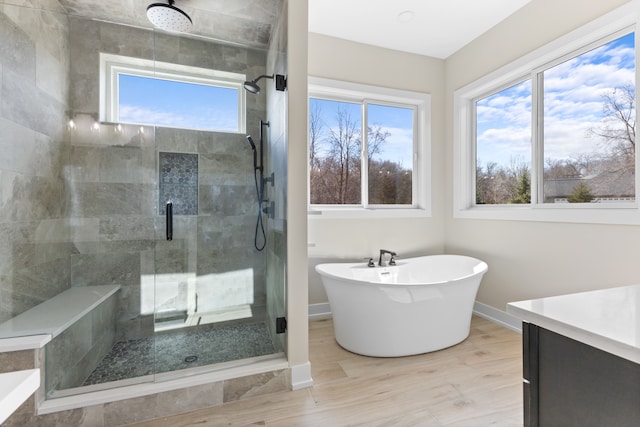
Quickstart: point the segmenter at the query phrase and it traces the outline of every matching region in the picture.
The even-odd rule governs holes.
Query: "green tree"
[[[526,204],[531,203],[531,191],[530,174],[528,170],[527,170],[518,177],[518,181],[516,189],[516,195],[510,201],[510,203],[517,204]]]
[[[567,199],[569,203],[587,203],[591,202],[594,198],[588,185],[584,182],[580,182],[573,190],[571,194]]]

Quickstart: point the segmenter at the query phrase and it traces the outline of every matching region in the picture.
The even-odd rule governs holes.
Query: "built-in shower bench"
[[[29,341],[29,337],[40,335],[50,335],[51,340],[59,335],[114,294],[120,289],[120,285],[104,285],[99,286],[73,287],[5,322],[0,325],[0,352],[7,351],[16,351],[17,337],[24,337],[25,342]],[[4,338],[15,338],[8,342],[4,343],[6,347],[11,344],[11,349],[3,349],[3,345]]]
[[[80,321],[86,316],[110,298],[120,289],[119,285],[76,287],[67,290],[5,322],[0,325],[0,353],[6,353],[41,349],[52,340]],[[29,369],[11,372],[2,372],[0,366],[0,425],[45,382],[41,371],[44,367],[36,363],[35,369]],[[53,371],[59,371],[55,366]]]

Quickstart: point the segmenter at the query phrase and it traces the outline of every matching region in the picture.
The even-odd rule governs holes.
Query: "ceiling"
[[[176,0],[174,5],[188,14],[193,19],[193,28],[190,34],[258,48],[267,48],[273,26],[278,20],[281,14],[283,0]],[[67,12],[72,15],[130,25],[153,28],[146,16],[146,7],[152,3],[168,3],[164,0],[57,0]]]
[[[477,37],[528,3],[531,0],[309,0],[309,31],[367,44],[444,59],[451,55]]]
[[[531,0],[309,0],[309,31],[372,45],[439,58],[446,58],[529,2]],[[258,48],[267,48],[273,28],[280,17],[284,0],[176,0],[175,5],[191,16],[194,25],[191,33],[195,35]],[[149,4],[168,0],[58,0],[67,13],[78,16],[149,28],[153,27],[146,18],[146,9]]]

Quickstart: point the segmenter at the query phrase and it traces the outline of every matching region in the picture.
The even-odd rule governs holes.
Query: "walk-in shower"
[[[281,86],[266,89],[259,97],[247,93],[243,88],[248,76],[286,74],[286,64],[276,40],[286,40],[285,28],[277,23],[283,7],[282,0],[269,0],[260,8],[267,16],[234,16],[234,0],[214,3],[219,10],[188,9],[195,23],[228,19],[232,34],[205,33],[205,26],[192,28],[194,35],[169,33],[151,28],[145,16],[144,4],[138,13],[108,12],[104,2],[60,0],[56,7],[17,6],[0,0],[0,25],[4,30],[3,44],[14,46],[16,52],[0,48],[0,68],[3,78],[0,140],[25,149],[12,151],[13,161],[0,161],[0,172],[15,198],[4,201],[0,223],[6,237],[0,244],[0,338],[42,334],[52,338],[45,348],[46,399],[218,370],[283,356],[285,288],[283,273],[286,256],[282,211],[276,216],[263,215],[265,184],[275,182],[263,172],[276,169],[271,163],[286,164],[281,151],[272,154],[271,142],[284,140],[284,113]],[[167,96],[177,90],[170,103],[148,97],[145,86],[168,84],[148,92]],[[253,232],[258,194],[260,242]],[[270,202],[280,203],[284,193],[280,189],[269,194]],[[172,1],[150,6],[150,12],[172,7]],[[259,144],[245,142],[250,134],[260,134]],[[263,30],[254,40],[246,39],[257,27]]]

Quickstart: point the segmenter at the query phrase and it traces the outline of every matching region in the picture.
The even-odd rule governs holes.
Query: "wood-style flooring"
[[[310,322],[310,357],[314,386],[310,388],[250,398],[220,406],[136,424],[136,426],[170,427],[191,426],[315,426],[324,427],[347,426],[468,426],[473,427],[496,426],[523,426],[521,335],[474,315],[469,338],[456,346],[428,354],[398,358],[375,358],[356,355],[341,348],[334,339],[332,321],[328,319]]]

